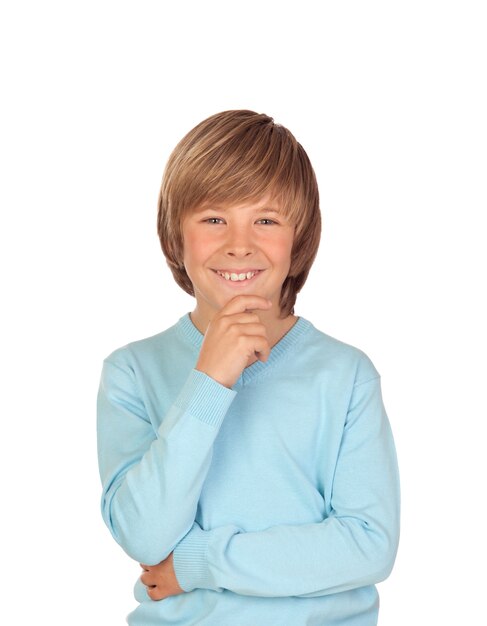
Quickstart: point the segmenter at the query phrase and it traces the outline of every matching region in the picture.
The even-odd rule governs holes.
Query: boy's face
[[[265,199],[232,206],[216,206],[208,204],[189,213],[183,221],[184,266],[194,288],[198,314],[208,322],[224,306],[234,297],[240,294],[258,295],[273,301],[272,311],[278,316],[280,312],[279,301],[282,285],[289,272],[294,234],[294,227],[281,213],[275,202],[270,202]]]

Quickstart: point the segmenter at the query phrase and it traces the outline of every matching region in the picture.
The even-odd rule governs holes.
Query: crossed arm
[[[333,482],[332,512],[323,522],[298,526],[275,526],[259,532],[245,532],[230,526],[204,531],[195,522],[197,505],[211,461],[214,440],[236,393],[202,369],[192,372],[179,397],[163,420],[156,437],[138,395],[132,371],[122,363],[108,361],[105,365],[99,399],[100,469],[104,484],[103,512],[105,520],[115,538],[133,558],[143,564],[142,580],[151,599],[158,600],[197,588],[218,590],[226,589],[245,595],[280,596],[302,596],[323,595],[378,582],[388,575],[395,556],[398,531],[398,496],[397,471],[391,435],[382,405],[378,379],[358,386],[351,401]]]
[[[149,596],[156,600],[197,588],[217,590],[228,589],[238,594],[264,596],[305,596],[325,595],[379,582],[388,576],[392,568],[397,548],[399,521],[399,491],[396,462],[389,426],[383,413],[378,379],[357,386],[350,408],[333,481],[332,512],[320,523],[275,526],[258,532],[243,532],[232,526],[203,531],[196,523],[165,560],[154,566],[143,566],[142,582],[147,586]],[[368,423],[366,436],[360,423],[366,414]]]

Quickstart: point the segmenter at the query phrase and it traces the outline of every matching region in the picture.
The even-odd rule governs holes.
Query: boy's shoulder
[[[131,341],[115,349],[106,356],[104,360],[116,364],[127,364],[134,360],[144,360],[159,355],[164,354],[177,348],[178,343],[181,339],[179,330],[180,320],[175,324],[155,334],[136,340]]]
[[[379,374],[372,361],[364,351],[357,347],[336,338],[326,333],[314,326],[311,322],[307,322],[308,326],[308,332],[303,335],[302,339],[301,348],[308,358],[316,362],[316,367],[332,367],[336,369],[354,370],[356,373],[356,382],[359,383],[379,377]]]

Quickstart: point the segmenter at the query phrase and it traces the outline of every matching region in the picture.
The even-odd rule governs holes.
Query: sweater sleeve
[[[169,554],[194,523],[198,500],[211,461],[213,444],[225,415],[235,395],[234,391],[227,389],[199,371],[192,371],[177,398],[162,419],[159,427],[156,431],[148,416],[131,367],[125,363],[104,361],[97,403],[98,422],[97,426],[99,466],[103,486],[102,501],[102,512],[104,520],[116,540],[133,559],[151,565],[159,563]]]
[[[399,482],[394,443],[382,401],[379,377],[354,387],[344,427],[333,480],[331,512],[322,522],[296,526],[288,525],[274,526],[258,532],[242,532],[239,528],[228,526],[205,531],[195,524],[174,552],[175,571],[181,587],[187,591],[197,588],[217,590],[227,589],[239,594],[274,597],[283,596],[315,596],[335,593],[376,583],[389,576],[396,555],[399,533]]]

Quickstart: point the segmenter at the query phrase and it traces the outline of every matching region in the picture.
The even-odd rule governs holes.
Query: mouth
[[[214,270],[215,273],[223,279],[228,282],[235,283],[239,283],[248,282],[260,274],[264,270],[250,270],[237,272],[233,271],[223,270]]]

